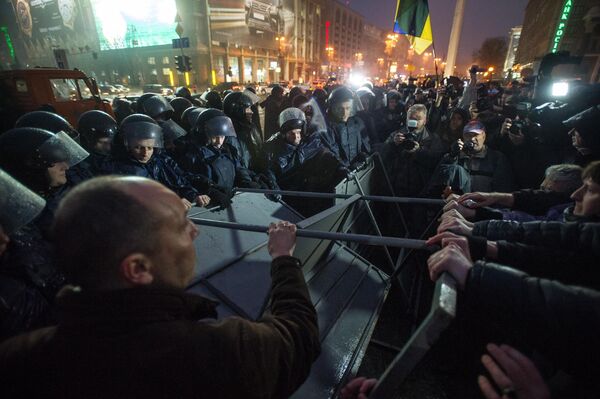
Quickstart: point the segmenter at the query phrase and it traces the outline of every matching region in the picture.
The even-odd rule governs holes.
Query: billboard
[[[173,39],[178,37],[175,31],[176,23],[174,22],[177,14],[175,0],[91,0],[92,7],[101,50],[107,50],[164,45],[171,45]]]
[[[254,46],[276,50],[280,45],[275,38],[280,37],[291,38],[294,32],[294,0],[209,0],[212,40],[232,45]]]
[[[13,0],[13,4],[19,28],[25,39],[42,41],[48,38],[53,37],[57,38],[63,35],[68,35],[82,28],[83,23],[78,3],[76,0]]]

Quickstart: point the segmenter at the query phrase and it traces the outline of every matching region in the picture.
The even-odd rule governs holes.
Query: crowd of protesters
[[[352,176],[378,153],[386,178],[373,191],[385,195],[446,199],[436,234],[427,243],[442,248],[430,256],[426,266],[433,282],[445,271],[455,279],[461,291],[454,340],[446,337],[464,363],[461,373],[487,397],[547,398],[552,395],[587,395],[597,389],[600,325],[600,275],[597,271],[600,242],[600,88],[580,85],[566,101],[535,104],[534,89],[528,82],[480,83],[474,68],[467,83],[454,78],[434,86],[392,81],[383,87],[367,82],[359,88],[333,84],[325,89],[275,88],[263,101],[252,87],[224,94],[212,90],[193,98],[188,88],[179,88],[173,98],[148,93],[132,101],[118,97],[113,104],[115,117],[98,110],[82,114],[76,127],[50,109],[21,115],[14,128],[0,135],[0,340],[0,391],[11,397],[187,397],[288,397],[302,384],[319,352],[317,320],[297,259],[293,257],[296,227],[283,221],[269,229],[269,251],[273,257],[270,313],[255,322],[232,318],[215,322],[215,302],[185,293],[197,261],[193,244],[198,229],[185,217],[191,206],[225,209],[235,201],[235,188],[266,189],[270,200],[279,202],[281,190],[330,192],[339,182]],[[364,398],[377,380],[356,378],[341,391],[344,398]],[[303,215],[310,216],[323,208],[283,197]],[[412,214],[408,220],[411,233],[423,230],[421,215]],[[475,379],[480,359],[488,374]],[[392,226],[384,226],[386,236],[399,234]],[[259,119],[259,107],[264,108],[264,123]]]

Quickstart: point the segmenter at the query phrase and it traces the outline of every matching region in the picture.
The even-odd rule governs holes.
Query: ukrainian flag
[[[427,0],[398,0],[395,17],[394,30],[395,33],[406,35],[417,54],[422,54],[433,42],[433,38],[428,4]]]

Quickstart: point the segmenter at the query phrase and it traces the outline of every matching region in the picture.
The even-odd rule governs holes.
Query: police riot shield
[[[88,157],[90,154],[65,132],[61,131],[47,140],[39,147],[39,151],[41,158],[49,162],[66,162],[71,167],[79,163]]]
[[[9,235],[31,222],[35,217],[39,215],[45,206],[45,200],[41,197],[33,192],[13,178],[7,173],[0,169],[0,227]]]
[[[159,121],[158,124],[162,128],[164,140],[172,141],[182,137],[188,133],[181,126],[171,119],[164,121]]]

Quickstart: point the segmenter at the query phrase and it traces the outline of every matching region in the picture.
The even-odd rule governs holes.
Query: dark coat
[[[267,155],[267,162],[269,170],[275,178],[277,182],[282,188],[291,189],[302,189],[300,182],[305,180],[309,176],[304,176],[307,171],[304,167],[308,162],[319,154],[324,148],[321,143],[320,135],[318,133],[303,138],[300,144],[296,146],[289,144],[281,134],[279,133],[269,139],[265,145],[265,151]]]
[[[489,263],[477,262],[469,272],[464,292],[459,301],[458,313],[476,322],[478,326],[494,326],[495,331],[501,331],[523,345],[539,352],[546,358],[581,382],[585,382],[597,385],[600,372],[600,347],[597,343],[600,332],[600,292],[579,287],[567,286],[551,280],[536,278],[512,269]]]
[[[443,153],[432,150],[432,148],[440,148],[440,140],[438,136],[430,134],[426,128],[418,136],[418,140],[420,147],[415,152],[407,151],[402,145],[396,145],[393,140],[393,134],[387,139],[382,149],[382,156],[383,162],[391,181],[395,194],[399,196],[418,196],[423,194],[433,173],[443,154]]]
[[[194,202],[199,193],[191,184],[187,178],[185,172],[179,167],[175,161],[166,154],[158,152],[154,154],[146,164],[140,162],[128,156],[109,158],[103,167],[103,173],[108,174],[127,175],[144,177],[158,181],[176,193],[181,197],[186,199],[191,202]]]
[[[238,159],[234,156],[228,144],[225,144],[219,149],[211,145],[205,146],[190,142],[186,147],[186,151],[181,161],[181,166],[188,174],[188,178],[197,189],[203,192],[207,191],[211,186],[216,185],[230,191],[236,185],[243,187],[247,187],[248,183],[252,181],[250,171],[242,166]]]
[[[272,262],[271,312],[255,322],[235,317],[226,318],[218,322],[207,320],[215,317],[215,303],[203,297],[186,294],[178,290],[142,288],[95,293],[70,293],[60,298],[61,319],[59,325],[14,338],[0,345],[0,372],[3,382],[0,386],[0,396],[6,398],[199,398],[287,398],[307,379],[312,364],[319,354],[320,346],[316,312],[311,302],[299,261],[290,257],[279,257]]]
[[[499,224],[495,222],[485,223],[479,222],[473,234],[489,234],[495,237],[504,236],[503,239],[496,238],[498,250],[497,262],[516,268],[537,277],[559,280],[564,283],[584,286],[595,289],[600,289],[600,269],[597,262],[600,257],[600,223],[577,223],[543,222],[511,223],[509,229],[503,229],[502,233],[496,231]],[[477,258],[476,252],[485,253],[485,240],[479,245],[478,238],[470,238],[471,253]],[[481,245],[481,252],[476,248]]]
[[[270,95],[259,105],[265,109],[264,124],[264,137],[267,138],[276,133],[279,129],[279,125],[278,118],[280,113],[282,109],[282,98],[280,98]]]
[[[378,138],[378,142],[385,142],[390,135],[390,134],[399,130],[405,126],[406,122],[406,114],[403,105],[399,105],[394,111],[390,110],[386,107],[378,109],[375,114],[375,127]]]
[[[266,170],[265,159],[263,148],[263,141],[257,127],[252,123],[245,120],[234,120],[233,122],[237,137],[226,137],[226,142],[234,148],[241,164],[245,168],[249,169],[254,172],[260,173]]]
[[[471,191],[476,192],[511,192],[515,187],[513,173],[507,158],[500,152],[486,147],[480,153],[471,155],[461,152],[457,159],[449,154],[445,155],[442,161],[444,163],[450,163],[454,162],[467,170],[471,178],[470,187]]]
[[[56,322],[52,306],[56,295],[66,281],[64,275],[56,268],[52,246],[43,236],[36,224],[31,223],[10,236],[10,241],[7,249],[0,259],[0,340],[30,330],[50,325]]]
[[[338,123],[329,121],[327,132],[322,133],[323,141],[325,145],[341,162],[345,167],[352,167],[355,162],[362,160],[361,156],[368,153],[369,149],[366,143],[362,139],[365,127],[360,118],[354,117],[350,117],[346,123]]]

